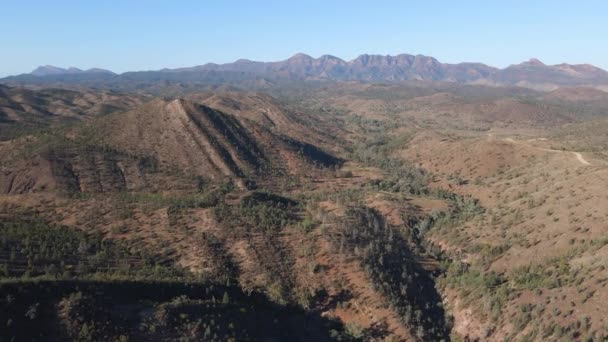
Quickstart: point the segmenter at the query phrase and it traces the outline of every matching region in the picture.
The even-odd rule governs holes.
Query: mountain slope
[[[0,122],[8,123],[33,124],[42,124],[84,120],[100,115],[119,110],[124,110],[141,104],[143,97],[139,95],[125,94],[109,91],[96,91],[84,89],[78,90],[52,89],[54,88],[36,90],[19,87],[8,87],[0,85]]]
[[[535,58],[520,64],[510,66],[501,70],[494,75],[489,79],[498,84],[506,84],[536,87],[540,89],[553,89],[559,86],[571,86],[592,85],[605,84],[608,77],[608,72],[599,68],[587,64],[577,65],[564,64],[554,65],[546,65]]]
[[[330,135],[324,124],[317,116],[290,108],[273,97],[267,94],[257,92],[229,91],[215,91],[213,92],[197,93],[186,95],[187,99],[197,103],[203,104],[227,114],[233,115],[245,125],[250,121],[276,134],[290,137],[306,143],[333,151],[339,150],[336,145],[335,138]]]
[[[241,124],[233,117],[194,103],[179,99],[171,101],[156,100],[132,111],[111,118],[105,122],[101,129],[110,133],[110,139],[105,139],[109,145],[135,153],[153,155],[161,161],[185,168],[194,170],[198,173],[215,176],[241,177],[260,168],[266,159],[259,146]]]
[[[82,125],[52,133],[34,136],[8,142],[0,147],[0,154],[6,162],[0,180],[3,193],[21,193],[57,189],[69,192],[97,192],[120,191],[145,187],[158,188],[152,179],[160,177],[154,174],[160,172],[175,175],[178,169],[178,176],[169,178],[191,180],[195,176],[218,182],[232,180],[242,187],[251,180],[269,180],[278,175],[289,175],[300,176],[313,172],[318,167],[328,167],[340,164],[340,160],[316,146],[299,140],[289,135],[289,129],[284,133],[272,131],[249,118],[246,110],[242,116],[227,114],[203,105],[182,99],[160,100],[151,101],[130,111],[117,113],[96,119]],[[289,123],[287,118],[280,118],[281,113],[276,113],[274,120]]]

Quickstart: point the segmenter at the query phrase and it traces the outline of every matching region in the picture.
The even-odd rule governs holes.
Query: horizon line
[[[467,64],[482,64],[486,66],[500,70],[506,69],[512,66],[519,65],[526,63],[538,63],[549,67],[563,65],[580,65],[591,66],[605,71],[607,70],[590,63],[575,63],[563,62],[555,64],[546,64],[537,58],[533,57],[518,63],[512,63],[502,68],[479,61],[443,62],[439,59],[433,56],[422,54],[417,54],[401,53],[395,54],[363,53],[351,59],[346,59],[330,54],[323,54],[318,57],[313,57],[312,55],[302,52],[297,52],[289,57],[278,60],[254,60],[246,58],[239,58],[235,60],[226,62],[208,62],[201,64],[168,68],[170,67],[164,67],[157,69],[152,68],[148,69],[130,70],[119,72],[114,71],[108,68],[96,66],[86,68],[82,68],[74,66],[61,67],[56,65],[46,64],[37,66],[30,71],[17,74],[7,74],[1,78],[5,78],[26,75],[30,75],[36,70],[40,68],[51,67],[67,71],[71,69],[76,69],[81,72],[85,72],[96,69],[104,71],[108,71],[116,75],[132,72],[142,72],[169,71],[213,65],[221,66],[236,63],[240,61],[258,63],[271,63],[284,62],[297,56],[305,57],[316,60],[326,57],[330,57],[335,58],[347,63],[351,63],[364,56],[396,57],[401,56],[424,57],[431,58],[442,64],[454,65]]]

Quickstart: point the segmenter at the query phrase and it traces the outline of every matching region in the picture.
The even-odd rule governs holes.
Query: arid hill
[[[267,178],[275,174],[300,175],[314,167],[328,167],[340,164],[341,160],[313,145],[299,141],[288,135],[292,129],[289,118],[282,111],[271,114],[276,122],[286,132],[274,131],[251,119],[252,110],[231,108],[237,116],[227,114],[203,105],[181,99],[171,100],[154,100],[130,111],[111,114],[63,131],[24,139],[25,156],[19,155],[10,144],[5,147],[6,155],[12,154],[19,162],[6,167],[2,180],[5,192],[25,192],[43,189],[57,188],[49,183],[50,178],[57,180],[60,188],[71,191],[118,191],[136,188],[144,183],[142,171],[147,167],[152,169],[175,170],[212,180],[235,179],[243,186],[248,181]],[[300,134],[307,132],[302,129],[294,131]],[[259,113],[268,107],[258,107]],[[91,187],[85,184],[98,184]]]
[[[241,120],[251,120],[264,128],[277,134],[291,137],[306,143],[327,149],[331,151],[341,152],[341,146],[336,144],[336,137],[331,134],[333,127],[329,127],[322,119],[317,116],[290,108],[268,94],[256,92],[242,92],[233,91],[229,92],[219,91],[189,94],[186,98],[194,102],[200,103],[225,113],[230,114]],[[244,121],[243,124],[248,124]]]
[[[602,191],[606,186],[608,166],[604,155],[573,151],[576,145],[559,143],[567,136],[555,135],[550,138],[512,137],[501,135],[479,136],[475,138],[428,135],[413,137],[404,154],[434,173],[437,186],[480,199],[486,211],[472,219],[446,221],[428,237],[450,255],[458,258],[466,270],[451,269],[446,277],[446,295],[455,319],[454,332],[472,339],[501,339],[505,337],[549,335],[571,338],[580,335],[593,336],[605,326],[606,310],[600,303],[604,300],[606,281],[601,261],[608,253],[603,208],[607,201]],[[585,319],[583,330],[577,330],[581,317]]]
[[[52,125],[70,123],[89,120],[94,117],[131,108],[141,104],[144,100],[145,96],[130,94],[125,94],[109,91],[76,90],[56,89],[42,89],[38,90],[19,87],[8,87],[0,85],[0,137],[8,136],[14,136],[13,132],[18,128],[24,129],[43,128]]]

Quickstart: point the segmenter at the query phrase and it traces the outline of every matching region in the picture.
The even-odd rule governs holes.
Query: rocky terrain
[[[535,60],[501,70],[477,64],[446,65],[424,56],[362,56],[349,63],[328,55],[317,59],[298,54],[285,62],[260,63],[241,60],[234,63],[155,72],[170,78],[137,89],[123,86],[128,76],[130,85],[148,83],[142,74],[90,76],[97,73],[46,68],[28,76],[3,80],[0,92],[0,321],[6,328],[0,335],[17,340],[140,340],[389,341],[602,340],[608,338],[606,301],[608,236],[606,218],[608,94],[597,88],[606,73],[587,66],[547,66]],[[196,77],[241,75],[226,82]],[[176,74],[195,78],[177,81]]]

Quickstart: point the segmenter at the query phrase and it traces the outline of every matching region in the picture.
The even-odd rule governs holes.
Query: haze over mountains
[[[478,84],[496,86],[519,86],[541,90],[552,90],[562,86],[588,86],[604,88],[608,87],[608,72],[597,67],[587,64],[570,64],[546,65],[537,59],[533,59],[501,69],[479,63],[461,63],[455,64],[443,63],[431,56],[402,54],[393,56],[363,54],[351,61],[346,61],[334,56],[326,55],[316,58],[300,53],[284,61],[270,62],[258,62],[245,59],[240,59],[232,63],[222,64],[210,63],[192,67],[151,71],[138,71],[115,74],[110,71],[99,69],[82,70],[75,68],[64,69],[51,66],[39,67],[31,73],[0,79],[0,82],[10,84],[40,84],[59,83],[96,85],[97,86],[122,85],[131,82],[153,82],[164,81],[188,83],[224,83],[248,81],[263,81],[267,82],[313,80],[383,82],[391,82],[415,80],[452,82],[464,84]]]
[[[85,73],[89,74],[100,73],[111,74],[115,74],[108,70],[97,68],[93,68],[85,70],[73,67],[70,67],[66,69],[49,65],[39,66],[29,74],[36,76],[62,75],[69,74],[81,74]]]

